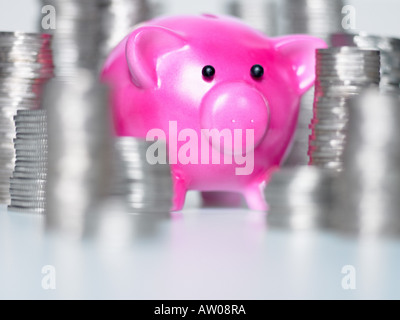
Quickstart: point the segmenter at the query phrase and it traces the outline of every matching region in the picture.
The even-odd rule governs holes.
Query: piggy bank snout
[[[269,106],[267,100],[260,91],[246,83],[236,82],[238,83],[227,83],[218,85],[212,88],[204,97],[201,104],[201,123],[202,129],[215,129],[220,132],[228,130],[231,132],[233,139],[233,153],[242,152],[251,150],[257,147],[262,141],[267,133],[269,121]],[[238,132],[242,137],[242,143],[236,140]],[[251,141],[246,142],[246,135]]]

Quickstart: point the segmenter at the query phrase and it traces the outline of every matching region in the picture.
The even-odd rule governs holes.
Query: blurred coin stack
[[[42,0],[42,6],[50,5],[54,7],[56,11],[56,25],[55,29],[46,30],[54,35],[53,42],[54,57],[56,68],[56,76],[70,76],[74,75],[75,71],[81,68],[95,70],[98,66],[101,35],[101,24],[98,0]]]
[[[53,64],[51,46],[51,36],[46,34],[34,34],[14,32],[0,32],[0,137],[1,141],[0,148],[0,203],[9,204],[10,200],[9,190],[10,184],[9,180],[14,169],[15,160],[14,139],[16,134],[15,129],[14,116],[18,110],[27,110],[36,109],[40,107],[42,89],[45,82],[53,76]]]
[[[336,47],[347,46],[352,46],[364,49],[369,49],[380,50],[381,56],[381,81],[380,86],[382,91],[389,91],[400,92],[400,39],[370,35],[362,33],[360,34],[348,34],[338,33],[332,35],[331,39],[332,45]]]
[[[148,0],[99,0],[99,8],[101,17],[102,29],[101,56],[104,60],[111,51],[129,32],[137,24],[151,18],[153,12]]]
[[[399,195],[400,185],[400,100],[398,94],[388,93],[378,93],[378,90],[371,90],[350,101],[348,141],[344,153],[344,167],[335,184],[335,207],[334,214],[330,215],[331,226],[341,231],[375,236],[388,235],[400,235],[400,199]]]
[[[344,5],[342,0],[282,0],[277,2],[277,35],[298,34],[307,34],[324,39],[329,45],[330,34],[342,31],[342,9]],[[308,146],[308,138],[311,133],[309,126],[312,115],[314,96],[314,88],[311,88],[302,98],[301,103],[297,130],[296,131],[292,150],[285,162],[286,166],[306,165],[308,162],[307,150]]]
[[[45,207],[45,188],[47,176],[47,119],[45,110],[19,110],[14,118],[16,129],[16,138],[14,141],[16,156],[16,162],[13,174],[10,180],[10,185],[11,205],[8,206],[9,210],[14,211],[32,213],[44,213]]]
[[[165,164],[157,163],[157,159],[154,158],[155,155],[151,148],[154,142],[148,142],[141,139],[130,137],[118,137],[115,144],[121,161],[120,166],[120,175],[123,192],[129,210],[133,213],[167,213],[172,209],[173,197],[173,187],[170,167],[166,160],[166,145],[159,149],[157,157],[165,159]],[[157,141],[158,146],[161,146],[161,141]]]
[[[269,226],[297,230],[325,228],[327,224],[327,219],[328,209],[332,203],[332,184],[334,180],[334,176],[331,171],[309,166],[301,166],[294,168],[283,168],[273,174],[265,190],[265,197],[269,205],[268,220]]]
[[[339,47],[341,48],[317,49],[316,76],[316,85],[313,117],[310,127],[312,131],[309,142],[309,148],[310,164],[323,168],[341,171],[343,163],[343,150],[347,139],[348,105],[349,98],[358,95],[367,88],[372,87],[378,87],[380,80],[380,53],[376,50],[364,50],[352,47]]]
[[[109,194],[112,159],[111,124],[107,102],[108,98],[108,90],[98,83],[97,76],[87,70],[76,71],[76,76],[67,80],[59,79],[51,81],[46,88],[46,93],[43,104],[48,116],[48,175],[46,193],[46,217],[49,228],[79,234],[83,233],[85,217]]]
[[[289,34],[309,34],[323,39],[327,42],[329,42],[331,33],[342,31],[342,9],[345,3],[341,0],[332,0],[328,1],[324,0],[280,0],[278,3],[278,32],[280,35]]]
[[[236,0],[228,3],[228,14],[241,18],[243,20],[251,26],[263,32],[269,36],[274,36],[276,33],[276,0]]]

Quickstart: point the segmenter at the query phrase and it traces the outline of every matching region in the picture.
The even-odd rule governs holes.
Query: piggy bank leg
[[[177,176],[174,176],[173,181],[173,188],[174,194],[172,211],[179,211],[183,209],[185,201],[187,190],[185,182],[183,179]]]
[[[253,210],[262,211],[268,211],[269,207],[264,195],[265,189],[275,171],[279,170],[279,166],[274,166],[263,175],[258,178],[255,182],[244,191],[244,195],[249,208]]]
[[[243,199],[241,194],[237,193],[227,192],[202,192],[203,206],[204,207],[228,207],[232,208],[241,207]]]
[[[269,209],[264,196],[263,193],[264,188],[265,188],[263,183],[261,184],[255,184],[250,187],[247,188],[244,193],[244,196],[248,205],[249,209],[259,211],[266,211]]]

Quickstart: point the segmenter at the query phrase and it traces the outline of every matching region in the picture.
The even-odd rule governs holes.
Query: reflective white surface
[[[0,299],[18,298],[53,299],[274,299],[345,299],[400,298],[400,278],[397,273],[400,268],[400,241],[347,238],[326,232],[293,232],[267,228],[265,214],[239,209],[203,209],[187,208],[183,213],[162,217],[150,217],[128,216],[116,205],[110,203],[100,214],[91,237],[81,240],[68,239],[45,233],[44,217],[7,212],[5,207],[0,208]],[[56,290],[46,290],[42,289],[42,268],[47,265],[54,265],[56,273]],[[343,290],[342,285],[342,268],[347,265],[355,266],[356,273],[356,290]]]

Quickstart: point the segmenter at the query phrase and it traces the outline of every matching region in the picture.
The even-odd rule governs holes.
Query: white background
[[[350,4],[354,5],[357,11],[357,30],[364,31],[379,35],[388,35],[400,37],[400,0],[348,0]],[[40,0],[0,0],[0,30],[5,31],[12,31],[16,30],[30,32],[37,31],[38,22],[41,12]],[[226,4],[230,0],[157,0],[161,4],[167,14],[194,13],[225,13]]]

